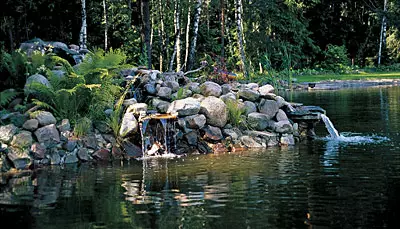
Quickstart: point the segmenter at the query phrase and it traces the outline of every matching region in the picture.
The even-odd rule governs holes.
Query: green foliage
[[[392,28],[394,29],[389,30],[387,40],[387,46],[388,54],[390,62],[394,63],[400,61],[400,33],[398,29],[396,28]]]
[[[122,50],[118,49],[115,50],[111,49],[107,52],[101,49],[96,49],[91,52],[87,54],[83,62],[79,65],[78,70],[78,74],[83,75],[85,75],[91,72],[95,69],[104,69],[111,70],[115,68],[119,65],[121,65],[125,63],[127,57],[126,55]]]
[[[1,91],[0,94],[0,107],[3,107],[12,101],[19,93],[13,89],[6,89],[8,90]]]
[[[74,134],[76,137],[80,137],[85,136],[89,133],[92,127],[92,122],[88,117],[84,117],[80,119],[75,123],[74,130]]]
[[[324,53],[324,60],[325,61],[321,62],[321,67],[336,72],[342,70],[348,66],[349,64],[349,59],[347,55],[347,50],[345,46],[344,45],[340,46],[328,44],[327,49]]]
[[[60,57],[53,54],[48,54],[48,55],[44,63],[47,68],[52,69],[56,66],[61,66],[63,69],[67,74],[71,74],[74,73],[74,69],[73,68],[68,61]]]
[[[239,101],[232,100],[228,100],[226,103],[228,111],[228,115],[229,123],[236,127],[238,127],[244,124],[244,120],[243,116],[246,111],[246,109],[237,102]]]
[[[0,54],[0,75],[3,75],[0,83],[0,89],[3,85],[3,87],[8,88],[13,87],[18,88],[22,88],[25,82],[26,77],[29,76],[32,71],[31,69],[31,65],[28,64],[28,60],[27,55],[19,51],[14,51],[10,54],[2,50]]]

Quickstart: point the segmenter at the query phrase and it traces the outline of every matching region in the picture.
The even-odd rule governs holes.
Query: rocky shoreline
[[[400,86],[400,79],[371,79],[369,80],[331,80],[315,82],[311,82],[299,83],[297,88],[299,89],[306,90],[336,90],[350,88],[355,88],[376,87],[399,86]]]

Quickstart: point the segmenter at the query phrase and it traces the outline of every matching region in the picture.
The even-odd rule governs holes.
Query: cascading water
[[[325,114],[321,114],[322,121],[324,122],[327,129],[332,139],[333,138],[339,138],[340,136],[338,132],[335,128],[333,124],[330,120]]]

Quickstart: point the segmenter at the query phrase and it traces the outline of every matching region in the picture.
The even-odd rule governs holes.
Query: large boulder
[[[256,104],[250,101],[244,101],[244,103],[245,113],[243,114],[247,115],[254,112],[257,112],[257,108]]]
[[[133,113],[127,112],[126,112],[123,117],[119,133],[120,136],[123,137],[127,136],[129,134],[136,133],[138,130],[139,125]]]
[[[201,106],[199,101],[195,99],[191,98],[185,98],[187,99],[176,100],[172,102],[167,111],[167,113],[178,113],[178,116],[184,117],[182,116],[188,116],[197,114],[200,110],[200,106]]]
[[[7,143],[12,140],[13,137],[16,133],[18,129],[15,125],[11,124],[4,126],[0,126],[0,142],[2,142]]]
[[[266,148],[260,143],[259,143],[261,140],[257,138],[252,137],[245,135],[243,137],[242,135],[239,139],[243,145],[247,147],[248,148]],[[259,141],[256,141],[257,140]]]
[[[31,159],[28,154],[28,149],[23,149],[15,147],[10,147],[8,150],[8,152],[7,157],[11,160],[13,164],[16,169],[28,169],[29,167],[32,163]]]
[[[273,92],[274,91],[274,87],[271,85],[267,84],[265,85],[261,87],[260,86],[258,90],[261,96],[264,96],[268,94]]]
[[[145,103],[137,103],[135,104],[129,105],[129,107],[128,107],[126,112],[131,113],[133,113],[135,115],[140,115],[142,111],[143,112],[146,113],[148,108],[147,104]]]
[[[157,92],[157,96],[164,99],[169,99],[171,98],[172,90],[171,88],[167,87],[160,87]]]
[[[31,119],[27,120],[23,125],[22,128],[29,131],[33,131],[37,129],[39,125],[39,123],[37,119]]]
[[[284,121],[274,122],[272,126],[272,128],[275,132],[280,133],[293,133],[293,127],[291,123],[287,120]]]
[[[246,89],[242,89],[238,91],[238,93],[239,97],[245,100],[253,101],[254,102],[258,100],[260,96],[260,94],[256,91],[251,89],[245,88]]]
[[[47,78],[44,76],[39,74],[36,74],[29,76],[26,81],[24,88],[25,93],[31,93],[35,92],[30,88],[35,84],[41,84],[48,88],[51,88],[51,85]]]
[[[279,109],[279,107],[276,101],[272,100],[270,100],[262,99],[259,104],[259,112],[267,115],[268,117],[268,119],[273,119],[271,118],[275,117],[275,116]]]
[[[209,81],[207,81],[201,85],[200,88],[201,94],[205,96],[212,96],[219,97],[221,95],[222,91],[222,90],[221,86],[216,83]]]
[[[45,126],[38,129],[34,132],[35,135],[38,140],[39,143],[44,143],[45,145],[49,145],[53,143],[59,143],[60,141],[60,136],[58,131],[55,125],[54,124],[50,124],[50,125]]]
[[[220,128],[208,125],[207,125],[202,129],[201,129],[203,134],[203,138],[204,140],[219,141],[223,139],[223,136]]]
[[[250,113],[247,118],[247,121],[250,127],[256,130],[264,130],[271,125],[270,124],[271,121],[268,115],[256,112],[252,112],[254,113]]]
[[[15,147],[22,148],[29,148],[31,145],[33,141],[31,132],[27,131],[22,131],[18,134],[13,136],[13,138],[11,142],[11,145]]]
[[[32,154],[34,159],[44,159],[46,152],[46,146],[37,142],[36,142],[32,144],[30,150]]]
[[[286,114],[283,110],[279,109],[278,113],[276,115],[276,119],[278,122],[281,121],[287,121],[288,119],[287,115]]]
[[[56,120],[52,113],[45,111],[39,111],[41,112],[37,113],[35,117],[38,121],[40,126],[46,126],[52,124],[56,124]]]
[[[207,124],[218,127],[224,127],[226,124],[228,120],[228,113],[226,104],[220,99],[213,96],[210,96],[201,101],[200,108],[200,109],[199,113],[203,114],[206,116],[207,120]]]
[[[195,129],[199,129],[203,128],[206,123],[206,117],[202,114],[198,114],[194,115],[185,117],[186,125],[188,128]]]

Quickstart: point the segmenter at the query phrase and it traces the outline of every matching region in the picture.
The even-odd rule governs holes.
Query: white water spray
[[[332,139],[333,138],[339,138],[340,136],[338,132],[335,128],[333,124],[330,120],[325,114],[321,114],[322,121],[324,122],[327,129]]]

